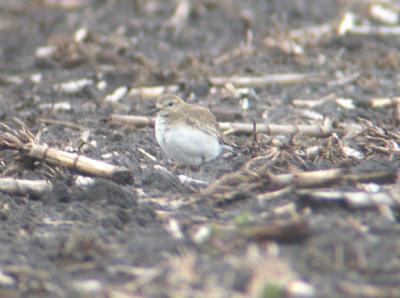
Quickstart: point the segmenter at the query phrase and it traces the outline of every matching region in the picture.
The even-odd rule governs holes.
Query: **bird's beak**
[[[160,108],[156,106],[157,107],[154,107],[150,109],[150,113],[153,114],[158,113],[160,110]]]

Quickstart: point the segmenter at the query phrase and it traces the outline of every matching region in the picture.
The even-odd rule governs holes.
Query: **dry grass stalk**
[[[335,80],[330,81],[327,83],[329,87],[339,86],[343,86],[355,82],[353,81],[357,81],[361,76],[361,73],[359,72],[353,72],[355,73],[350,73],[341,75],[340,77]]]
[[[369,24],[365,24],[359,25],[356,24],[356,17],[353,12],[347,11],[343,16],[338,25],[337,30],[337,34],[340,36],[346,35],[367,36],[381,36],[383,37],[400,35],[400,26],[377,26]]]
[[[364,119],[359,119],[363,127],[363,131],[356,135],[354,138],[357,142],[363,149],[366,154],[366,158],[374,157],[378,154],[386,155],[391,159],[393,159],[400,155],[400,133],[382,128],[375,125],[371,122]]]
[[[287,195],[293,192],[294,191],[293,186],[289,186],[284,188],[276,190],[277,191],[272,191],[264,193],[262,193],[256,196],[256,199],[261,202],[271,200],[282,196]]]
[[[367,36],[369,35],[386,37],[391,36],[399,36],[400,34],[400,26],[378,26],[364,25],[362,26],[355,26],[351,28],[348,29],[347,34],[354,35],[363,36]]]
[[[376,297],[395,298],[399,297],[400,290],[400,286],[394,284],[390,285],[390,284],[385,285],[385,284],[380,285],[366,284],[367,283],[361,284],[360,282],[342,281],[338,285],[341,290],[346,296],[372,298]]]
[[[396,177],[397,173],[391,170],[379,172],[365,172],[357,174],[347,174],[345,169],[335,169],[275,175],[268,172],[268,167],[265,165],[257,169],[251,171],[245,168],[233,173],[225,175],[220,178],[200,192],[200,199],[209,199],[215,204],[224,204],[236,200],[252,197],[260,192],[259,199],[278,198],[279,194],[286,195],[288,186],[295,190],[297,189],[328,186],[346,181],[354,182],[375,182],[379,183],[386,182],[392,182]],[[278,192],[282,189],[282,193]]]
[[[369,106],[372,108],[381,108],[392,107],[396,106],[400,104],[400,97],[396,97],[392,98],[374,98],[369,101]]]
[[[347,35],[372,35],[385,36],[400,35],[400,26],[395,26],[398,22],[399,15],[395,9],[389,9],[381,5],[373,4],[370,13],[372,17],[386,24],[390,24],[392,26],[375,26],[368,23],[361,25],[357,25],[357,16],[348,10],[339,21],[329,22],[309,27],[296,29],[284,33],[272,34],[264,39],[264,44],[270,48],[278,48],[287,54],[302,55],[305,51],[305,47],[312,46],[316,46],[330,41],[335,37]]]
[[[385,24],[391,25],[395,25],[397,24],[399,20],[399,16],[398,12],[393,6],[392,8],[388,6],[380,4],[381,3],[375,3],[369,6],[369,15],[375,20]]]
[[[292,100],[292,104],[297,107],[304,108],[313,108],[317,106],[319,106],[328,102],[336,99],[336,94],[332,93],[330,93],[320,98],[314,99],[303,99],[297,98]]]
[[[102,161],[95,160],[75,153],[71,153],[41,145],[34,144],[30,144],[24,148],[24,153],[29,156],[39,160],[43,160],[54,165],[60,165],[67,168],[72,169],[84,174],[106,178],[121,182],[130,183],[132,180],[132,176],[128,169],[121,167],[108,164]]]
[[[281,50],[286,54],[291,55],[303,55],[304,53],[304,49],[301,45],[294,41],[289,39],[285,36],[284,37],[278,36],[267,36],[263,41],[266,47],[269,48],[273,48],[271,49],[277,48]]]
[[[273,240],[283,242],[287,242],[300,241],[306,239],[311,233],[310,228],[308,223],[305,219],[301,218],[295,218],[290,220],[280,221],[276,221],[271,224],[261,224],[246,226],[241,227],[239,231],[245,237],[256,240]]]
[[[223,86],[226,84],[233,84],[237,87],[262,87],[266,86],[279,84],[284,85],[306,83],[311,81],[322,80],[325,76],[321,74],[311,73],[307,74],[295,73],[288,73],[286,74],[275,74],[256,77],[239,76],[225,77],[214,76],[209,78],[210,83],[215,86]]]
[[[113,114],[109,116],[108,121],[108,122],[118,124],[123,124],[132,125],[138,127],[153,126],[155,122],[155,118],[151,117],[144,116],[130,115]]]
[[[177,85],[169,85],[167,86],[149,86],[137,87],[131,88],[128,94],[129,97],[138,97],[141,99],[155,99],[157,98],[164,93],[175,93],[179,91],[180,87]]]
[[[322,137],[328,136],[333,132],[332,123],[329,119],[326,119],[322,125],[290,125],[268,124],[256,124],[256,133],[265,133],[271,135],[290,135],[303,134],[311,136]],[[227,134],[252,134],[254,131],[254,125],[250,123],[232,122],[220,122],[220,128]]]
[[[297,193],[303,198],[307,200],[313,201],[318,203],[331,202],[345,203],[348,207],[359,208],[375,207],[380,204],[392,206],[396,206],[400,205],[399,198],[394,198],[389,194],[384,192],[370,193],[362,192],[358,191],[354,192],[338,191],[307,190],[306,190],[299,190]]]
[[[17,150],[22,154],[41,161],[44,161],[50,164],[75,170],[83,174],[101,177],[111,179],[120,183],[131,183],[133,178],[129,170],[125,168],[108,164],[102,161],[95,160],[81,155],[79,154],[66,152],[61,150],[38,144],[34,135],[27,130],[23,123],[19,122],[21,128],[18,130],[14,130],[4,124],[1,124],[2,131],[0,133],[0,148]]]
[[[293,185],[298,188],[316,187],[333,184],[343,178],[343,169],[331,169],[329,170],[316,171],[308,172],[301,172],[289,174],[272,175],[271,178],[270,183],[276,187],[280,188],[290,186],[288,185]]]
[[[305,55],[306,47],[310,47],[317,46],[321,44],[326,43],[332,40],[336,35],[336,29],[337,25],[336,22],[329,22],[313,26],[309,26],[304,28],[298,28],[288,31],[288,32],[277,30],[262,40],[267,48],[275,48],[280,49],[284,53],[288,55]]]
[[[31,195],[38,196],[44,193],[48,192],[52,189],[52,185],[49,181],[45,180],[33,180],[17,179],[8,177],[6,178],[0,178],[0,191],[4,193],[16,195]]]
[[[395,107],[400,104],[400,97],[392,97],[372,98],[366,101],[358,102],[353,99],[345,99],[337,97],[335,94],[332,93],[328,95],[318,99],[294,99],[292,102],[293,105],[297,107],[309,108],[313,108],[324,104],[330,101],[336,101],[336,104],[341,107],[354,109],[358,106],[367,106],[375,109],[384,108]],[[347,105],[344,107],[344,101],[347,101]]]
[[[335,35],[335,28],[336,24],[332,23],[325,23],[323,24],[309,27],[305,28],[291,30],[288,35],[289,40],[291,40],[300,44],[303,46],[315,46],[323,42],[327,42],[332,39]]]
[[[256,133],[265,133],[273,135],[280,135],[284,134],[291,135],[302,134],[319,137],[329,136],[333,131],[331,120],[326,119],[322,125],[289,125],[267,124],[256,124]],[[146,116],[128,115],[112,114],[108,119],[109,123],[122,124],[127,124],[139,127],[150,126],[154,125],[155,118]],[[254,127],[252,123],[232,122],[220,122],[220,128],[227,134],[244,134],[251,135],[254,131]]]

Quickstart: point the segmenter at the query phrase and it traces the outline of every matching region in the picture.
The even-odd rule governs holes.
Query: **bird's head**
[[[158,99],[156,104],[156,108],[159,113],[164,113],[166,114],[170,112],[175,110],[185,102],[179,97],[173,94],[162,94]]]

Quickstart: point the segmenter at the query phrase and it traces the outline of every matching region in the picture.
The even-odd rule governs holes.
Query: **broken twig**
[[[139,127],[153,126],[155,122],[155,118],[153,117],[144,116],[130,115],[114,114],[110,115],[108,119],[107,119],[109,123],[120,124],[133,125]]]
[[[130,89],[128,95],[128,97],[138,97],[141,99],[155,99],[157,98],[164,93],[175,93],[179,91],[180,87],[177,85],[169,85],[167,86],[151,86],[135,87]]]
[[[393,170],[369,172],[365,172],[358,174],[348,174],[347,170],[343,169],[335,169],[316,171],[274,175],[268,172],[268,165],[262,165],[259,169],[251,171],[244,168],[236,172],[225,175],[220,178],[200,192],[200,197],[204,199],[210,199],[215,204],[224,204],[236,200],[255,196],[261,201],[266,199],[279,197],[281,195],[287,195],[288,186],[297,189],[327,186],[342,182],[378,182],[383,183],[392,182],[397,178],[397,173]],[[282,192],[277,191],[282,189]],[[262,194],[256,195],[258,193]]]
[[[268,124],[256,124],[256,133],[264,133],[272,135],[288,135],[305,134],[305,135],[322,137],[330,135],[333,131],[332,122],[328,119],[321,125],[290,125]],[[254,125],[249,123],[231,122],[220,122],[220,127],[223,131],[227,131],[226,134],[252,134],[254,129]]]
[[[214,76],[209,78],[210,83],[215,86],[222,86],[229,83],[233,84],[237,87],[262,87],[272,85],[280,84],[284,85],[293,84],[305,83],[322,79],[325,75],[313,73],[306,74],[296,73],[289,73],[287,74],[276,74],[268,75],[257,77],[235,76],[229,77],[224,77]]]
[[[393,97],[371,98],[366,100],[360,101],[350,98],[344,98],[338,97],[334,94],[330,94],[318,99],[294,99],[292,102],[293,105],[297,107],[312,108],[322,105],[330,101],[335,101],[337,106],[347,109],[355,109],[358,107],[367,107],[375,109],[384,108],[396,107],[400,102],[400,97]]]
[[[61,150],[38,144],[33,134],[26,130],[24,126],[19,130],[14,130],[4,124],[2,124],[3,131],[0,132],[0,148],[7,149],[17,150],[22,154],[38,160],[44,161],[50,164],[72,169],[84,174],[96,176],[111,179],[120,183],[131,183],[133,178],[129,170],[123,167],[111,165],[99,160],[95,160],[85,156],[75,153],[66,152]],[[20,121],[19,125],[23,125]]]
[[[289,220],[281,221],[276,221],[271,224],[259,224],[247,226],[240,227],[240,234],[247,238],[257,240],[259,241],[272,240],[283,242],[295,242],[305,240],[311,233],[310,228],[308,223],[305,219],[301,218],[297,218]]]
[[[32,180],[20,179],[10,178],[0,178],[0,192],[16,195],[31,195],[38,196],[51,190],[53,186],[49,181],[45,180]]]
[[[300,190],[296,192],[299,194],[301,200],[306,203],[322,205],[332,203],[340,205],[345,205],[346,207],[359,209],[362,208],[377,208],[381,210],[380,206],[393,207],[400,207],[400,202],[399,198],[392,197],[389,193],[384,192],[370,193],[372,192],[350,191],[348,192],[344,191],[310,190]],[[388,215],[386,208],[384,211],[384,215],[390,219],[394,221],[394,217],[391,211]]]

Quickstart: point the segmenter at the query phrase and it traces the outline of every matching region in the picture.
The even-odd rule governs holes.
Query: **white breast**
[[[165,118],[158,115],[156,118],[155,123],[155,135],[157,143],[159,144],[162,149],[164,149],[165,146],[164,135],[166,129],[165,122]]]
[[[212,160],[221,154],[223,148],[218,139],[217,136],[211,135],[193,127],[180,124],[174,126],[167,129],[165,123],[161,117],[157,117],[155,127],[156,140],[168,157],[178,162],[188,165],[197,165]]]

